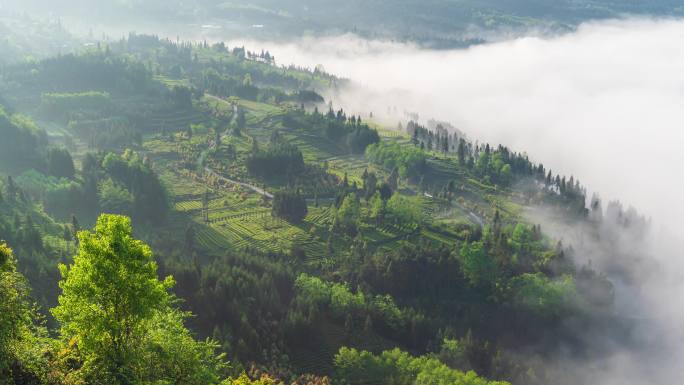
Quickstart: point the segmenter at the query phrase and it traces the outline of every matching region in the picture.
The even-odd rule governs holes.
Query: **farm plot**
[[[329,169],[328,170],[342,179],[345,173],[346,173],[350,183],[356,182],[358,184],[363,185],[362,176],[364,171],[369,165],[363,157],[352,155],[345,156],[340,156],[327,159]]]
[[[192,212],[196,211],[201,210],[202,206],[202,205],[201,201],[197,200],[188,200],[186,201],[175,202],[174,208],[178,211],[185,212]]]
[[[298,146],[305,156],[308,156],[319,161],[321,161],[332,156],[345,154],[343,149],[342,149],[335,143],[326,138],[319,135],[301,131],[297,131],[296,133],[285,136],[294,144]]]
[[[202,247],[211,252],[216,253],[220,253],[233,247],[229,240],[222,234],[211,227],[207,226],[203,226],[197,233],[197,243]]]

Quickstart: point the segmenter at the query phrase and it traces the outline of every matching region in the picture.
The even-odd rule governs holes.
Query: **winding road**
[[[242,182],[241,182],[227,178],[219,174],[210,168],[205,166],[204,170],[209,174],[215,176],[220,179],[231,184],[238,185],[244,187],[264,196],[270,199],[273,199],[273,195],[265,190],[257,186]]]
[[[237,185],[251,190],[272,200],[274,195],[257,186],[227,178],[221,175],[210,168],[205,166],[204,168],[205,172],[211,175],[215,176],[219,179],[231,184]],[[231,119],[225,130],[221,136],[223,137],[227,136],[230,129],[230,125],[236,118],[238,110],[236,104],[223,98],[216,96],[207,94],[208,97],[222,101],[231,104],[233,108]],[[199,164],[202,164],[205,156],[205,150],[200,156],[198,160]],[[212,147],[210,144],[210,148]]]

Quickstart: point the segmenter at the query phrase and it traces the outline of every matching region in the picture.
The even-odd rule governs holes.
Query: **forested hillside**
[[[599,197],[588,199],[579,179],[554,173],[519,150],[474,140],[445,126],[406,120],[393,129],[325,102],[320,93],[345,81],[316,69],[276,66],[270,53],[206,43],[172,42],[155,36],[130,34],[127,38],[40,60],[22,61],[0,67],[0,173],[0,382],[4,384],[407,384],[563,384],[545,365],[545,359],[561,352],[586,359],[602,354],[587,341],[597,333],[619,340],[629,337],[631,322],[614,315],[614,284],[571,246],[554,238],[527,214],[540,209],[559,223],[585,225],[589,235],[616,254],[609,271],[629,277],[632,254],[613,247],[620,237],[599,237],[609,227],[614,234],[645,233],[648,221],[612,202],[605,214]]]

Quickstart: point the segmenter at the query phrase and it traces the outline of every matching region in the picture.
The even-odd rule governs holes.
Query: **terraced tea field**
[[[156,135],[145,140],[145,150],[154,163],[172,198],[174,211],[184,220],[196,224],[196,245],[216,255],[235,249],[252,248],[271,253],[287,253],[296,248],[305,255],[303,262],[317,269],[336,263],[336,254],[347,254],[354,241],[347,237],[330,235],[335,213],[332,198],[308,199],[308,214],[299,225],[272,217],[269,199],[251,189],[234,184],[224,183],[193,170],[185,170],[173,155],[182,141],[187,139]],[[450,200],[425,197],[424,215],[435,219],[432,223],[421,226],[398,226],[387,220],[379,226],[369,219],[365,207],[359,227],[367,248],[395,250],[404,241],[412,242],[420,239],[453,247],[461,235],[453,227],[470,223],[479,223],[497,201],[500,191],[469,178],[456,166],[454,157],[434,153],[428,162],[429,169],[424,178],[437,189],[452,180],[457,182],[458,191]],[[234,104],[246,110],[248,128],[243,136],[224,135],[222,142],[226,145],[232,145],[241,156],[249,152],[254,136],[262,143],[266,142],[275,128],[280,129],[283,137],[301,150],[307,163],[326,165],[328,172],[342,179],[346,173],[349,182],[361,186],[363,170],[373,169],[380,179],[387,177],[387,171],[368,164],[363,155],[350,155],[330,140],[302,130],[283,129],[280,120],[284,107],[232,98],[228,100],[208,95],[201,100],[202,109],[232,113]],[[218,167],[215,171],[260,187],[265,185],[251,179],[244,169],[236,169],[213,154],[209,167]],[[407,143],[411,140],[405,133],[379,128],[382,140]],[[504,198],[501,202],[502,210],[509,214],[517,212],[517,206]],[[194,144],[212,140],[212,134],[210,130],[191,139]],[[401,180],[401,190],[414,195],[415,187]],[[195,118],[168,117],[165,122],[175,121],[184,124]],[[273,191],[280,186],[267,184],[266,191]],[[472,194],[480,197],[479,202],[469,199]]]

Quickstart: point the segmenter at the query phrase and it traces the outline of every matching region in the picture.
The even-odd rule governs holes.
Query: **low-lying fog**
[[[684,239],[679,223],[684,217],[684,65],[684,20],[621,20],[581,25],[576,32],[562,36],[523,38],[454,51],[431,51],[404,44],[361,40],[353,36],[319,39],[305,39],[285,45],[265,42],[233,41],[231,45],[244,44],[251,50],[269,49],[280,64],[321,65],[329,72],[353,79],[354,85],[332,96],[335,105],[367,116],[371,112],[393,125],[404,117],[403,111],[417,112],[423,120],[434,118],[452,122],[473,139],[506,144],[518,151],[524,151],[556,172],[577,177],[593,192],[598,192],[604,201],[618,199],[653,219],[654,245],[651,252],[662,264],[664,273],[642,284],[641,290],[623,291],[621,301],[638,303],[632,308],[649,309],[633,316],[649,319],[649,326],[643,329],[645,341],[657,342],[647,352],[623,350],[606,361],[579,366],[577,373],[592,370],[589,381],[599,384],[650,384],[679,383],[680,367],[684,362],[684,285],[680,283],[684,269],[678,246]]]

